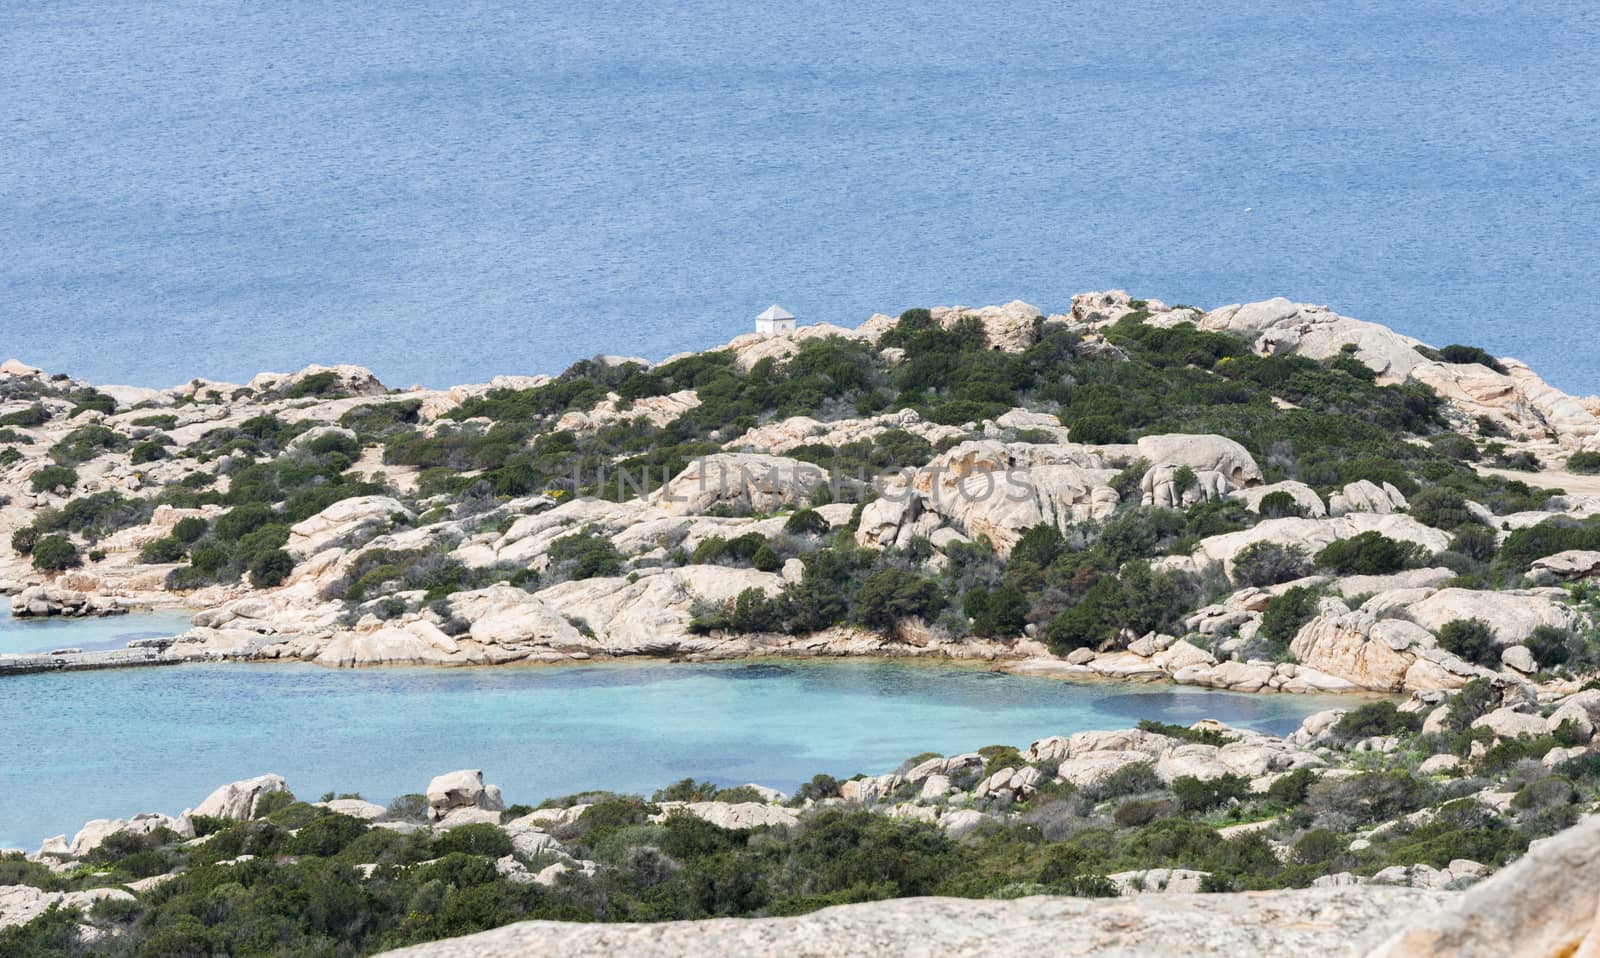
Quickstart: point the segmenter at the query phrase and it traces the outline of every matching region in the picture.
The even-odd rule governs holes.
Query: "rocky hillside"
[[[224,785],[190,811],[95,821],[28,854],[0,852],[0,955],[363,954],[534,921],[406,955],[877,954],[914,937],[922,955],[1013,954],[1030,944],[1062,954],[1247,954],[1568,955],[1594,923],[1600,825],[1591,817],[1600,791],[1600,754],[1587,745],[1600,705],[1522,722],[1480,682],[1458,696],[1438,723],[1386,701],[1314,715],[1283,739],[1207,722],[1082,733],[960,755],[915,755],[893,771],[841,781],[820,774],[790,796],[754,783],[730,788],[686,778],[647,797],[588,792],[531,806],[513,804],[476,769],[438,775],[422,792],[379,805],[352,794],[302,802],[276,774]]]
[[[510,378],[448,390],[391,390],[357,367],[315,368],[234,385],[197,380],[171,391],[94,386],[9,361],[0,374],[0,580],[18,615],[99,614],[165,604],[195,610],[193,630],[112,660],[299,659],[334,666],[551,662],[606,656],[931,655],[990,659],[1018,670],[1186,683],[1239,690],[1416,692],[1432,705],[1476,678],[1533,689],[1533,699],[1573,694],[1600,663],[1593,586],[1600,564],[1600,400],[1566,397],[1519,363],[1458,344],[1434,348],[1378,326],[1282,299],[1204,312],[1110,292],[1077,296],[1070,314],[1043,316],[1024,303],[875,316],[856,328],[804,326],[794,338],[742,336],[723,348],[659,362],[601,356],[553,377]],[[95,663],[93,654],[9,661],[11,669]]]

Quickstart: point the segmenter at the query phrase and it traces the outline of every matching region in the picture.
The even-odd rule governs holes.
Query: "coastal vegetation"
[[[1306,748],[1206,723],[1190,727],[1148,721],[1126,734],[1153,755],[1075,785],[1091,759],[1041,757],[1047,742],[1024,751],[998,745],[967,756],[918,755],[881,779],[817,777],[794,797],[685,779],[645,796],[592,792],[502,811],[483,794],[464,807],[440,810],[441,792],[398,797],[385,809],[349,795],[308,803],[285,791],[267,792],[236,817],[195,816],[190,839],[166,827],[106,834],[72,868],[48,867],[40,857],[0,857],[0,883],[59,893],[97,888],[137,888],[88,907],[54,907],[27,923],[0,930],[0,951],[16,957],[363,954],[538,918],[571,921],[658,921],[802,914],[832,905],[926,895],[1001,899],[1043,894],[1096,897],[1161,892],[1168,881],[1210,892],[1302,888],[1335,874],[1343,883],[1464,883],[1521,855],[1529,843],[1573,824],[1579,806],[1600,796],[1600,765],[1590,755],[1550,762],[1568,733],[1510,740],[1466,724],[1498,695],[1485,684],[1465,692],[1447,730],[1424,733],[1422,716],[1383,699],[1306,723]],[[1195,747],[1279,749],[1296,767],[1259,777],[1194,764],[1195,774],[1158,773],[1156,754]],[[1022,772],[1036,785],[997,791],[987,784]]]

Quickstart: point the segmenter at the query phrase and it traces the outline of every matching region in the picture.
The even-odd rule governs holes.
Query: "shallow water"
[[[431,775],[458,768],[480,768],[514,801],[530,803],[591,788],[647,792],[687,776],[730,784],[754,782],[789,790],[819,771],[839,776],[888,771],[923,750],[954,753],[996,743],[1023,745],[1050,734],[1131,726],[1141,717],[1188,723],[1207,717],[1280,734],[1331,701],[1321,697],[1235,694],[1106,683],[1073,683],[942,664],[847,660],[679,664],[650,662],[530,668],[329,670],[309,665],[197,665],[13,677],[0,682],[0,846],[33,848],[48,834],[69,834],[88,819],[191,808],[219,784],[267,772],[283,774],[301,797],[354,790],[377,802],[424,789]]]
[[[124,648],[131,640],[176,635],[189,629],[191,612],[157,612],[93,618],[55,618],[17,619],[10,616],[8,600],[0,598],[0,654],[41,653],[68,647],[89,651]]]
[[[1074,292],[1112,287],[1204,307],[1287,294],[1439,343],[1469,342],[1526,360],[1569,392],[1600,386],[1593,307],[1600,299],[1599,71],[1587,67],[1600,36],[1600,6],[1583,0],[1173,4],[1107,0],[864,4],[775,2],[570,3],[551,0],[421,0],[411,3],[203,0],[56,0],[0,5],[0,291],[5,352],[100,381],[169,386],[198,375],[231,378],[318,361],[365,363],[393,385],[479,382],[496,373],[552,372],[596,352],[661,356],[725,342],[775,299],[806,320],[857,325],[874,310],[1020,299],[1061,310]]]

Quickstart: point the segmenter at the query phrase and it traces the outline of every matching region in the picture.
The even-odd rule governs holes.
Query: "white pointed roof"
[[[766,321],[789,320],[794,320],[795,316],[777,304],[773,304],[755,318],[758,320]]]

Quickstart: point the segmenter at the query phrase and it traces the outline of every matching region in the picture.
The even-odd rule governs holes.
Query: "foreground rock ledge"
[[[1117,899],[1027,898],[1009,901],[925,898],[840,906],[796,918],[730,919],[654,924],[590,925],[543,921],[521,923],[474,935],[389,952],[404,958],[586,958],[615,955],[662,958],[734,955],[755,958],[877,958],[890,954],[918,958],[1034,954],[1128,958],[1143,956],[1356,958],[1592,958],[1600,954],[1600,926],[1595,911],[1600,889],[1600,817],[1590,819],[1534,846],[1520,861],[1464,893],[1369,885],[1254,893],[1149,895]]]
[[[747,958],[878,958],[888,955],[922,958],[1000,955],[1112,956],[1122,958],[1265,955],[1316,958],[1363,954],[1410,917],[1448,899],[1450,893],[1406,888],[1345,887],[1294,892],[1147,896],[1111,900],[1034,897],[1007,901],[922,898],[833,907],[802,917],[604,925],[541,921],[521,923],[475,935],[389,952],[396,958],[582,958],[625,955],[631,958],[678,958],[724,956]]]

